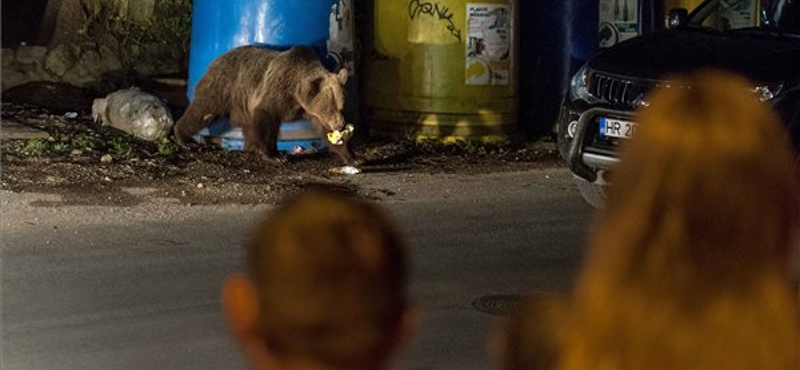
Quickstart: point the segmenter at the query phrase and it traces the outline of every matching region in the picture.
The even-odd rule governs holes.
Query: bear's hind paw
[[[271,164],[282,166],[288,163],[288,159],[284,156],[272,156],[268,155],[265,153],[261,153],[261,156],[263,160]]]

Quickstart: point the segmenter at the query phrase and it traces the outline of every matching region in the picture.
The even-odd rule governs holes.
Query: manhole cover
[[[522,304],[528,297],[524,295],[516,295],[505,294],[501,295],[496,295],[484,296],[476,299],[472,302],[472,306],[479,311],[494,315],[501,316],[507,315]]]

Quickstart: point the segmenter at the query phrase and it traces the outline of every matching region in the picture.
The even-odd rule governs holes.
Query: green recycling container
[[[484,142],[498,142],[507,141],[518,132],[517,65],[517,0],[483,0],[479,3],[456,0],[427,1],[423,0],[382,1],[373,0],[367,3],[366,32],[364,39],[363,90],[364,117],[373,137],[390,139],[407,138],[436,138],[444,141],[469,140]]]

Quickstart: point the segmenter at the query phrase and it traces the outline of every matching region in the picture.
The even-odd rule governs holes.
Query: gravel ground
[[[34,105],[3,102],[2,107],[2,122],[12,122],[46,131],[50,136],[45,139],[3,139],[2,144],[2,188],[15,192],[32,192],[62,195],[60,205],[130,205],[138,203],[142,195],[175,199],[187,204],[218,204],[229,203],[252,204],[272,203],[301,189],[314,186],[334,187],[372,197],[352,180],[358,176],[369,176],[374,173],[472,174],[520,171],[561,166],[553,138],[510,145],[490,146],[465,143],[450,145],[406,142],[382,143],[355,138],[355,153],[366,160],[360,175],[342,175],[332,172],[342,164],[335,155],[327,153],[290,156],[287,165],[270,165],[251,153],[225,151],[212,145],[176,148],[171,142],[154,143],[140,140],[112,128],[102,127],[92,121],[89,110],[81,110],[75,115]]]

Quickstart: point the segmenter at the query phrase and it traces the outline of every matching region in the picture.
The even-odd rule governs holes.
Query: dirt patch
[[[250,153],[226,151],[214,146],[176,147],[169,142],[155,143],[143,141],[111,128],[101,127],[93,122],[88,111],[64,114],[37,106],[2,103],[2,120],[46,131],[50,137],[46,139],[2,140],[2,188],[16,192],[34,192],[61,195],[62,202],[39,205],[46,206],[71,205],[133,205],[145,200],[161,199],[189,204],[209,204],[232,203],[250,204],[273,203],[288,195],[309,187],[329,187],[373,197],[392,196],[390,192],[362,189],[352,180],[358,176],[368,176],[372,173],[444,173],[475,174],[526,170],[562,165],[552,138],[512,145],[488,146],[465,143],[446,145],[434,142],[418,143],[411,142],[383,143],[356,138],[356,154],[367,160],[362,174],[351,176],[334,174],[331,170],[342,165],[339,158],[329,153],[290,156],[288,164],[277,166],[266,163],[259,157]]]

